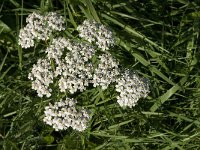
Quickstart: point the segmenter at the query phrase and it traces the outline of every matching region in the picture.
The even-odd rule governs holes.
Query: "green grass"
[[[55,1],[51,0],[29,0],[28,2],[24,0],[1,0],[0,3],[0,149],[5,150],[33,150],[46,149],[51,150],[56,149],[60,150],[87,149],[97,150],[104,149],[112,149],[127,150],[131,149],[146,150],[152,149],[165,150],[196,150],[200,149],[200,66],[200,50],[199,46],[200,42],[199,36],[200,30],[200,2],[197,0],[192,1],[186,0],[164,0],[160,1],[152,0],[131,0],[127,1],[121,0],[59,0]],[[75,38],[74,29],[86,18],[94,19],[112,28],[116,35],[117,44],[111,51],[119,60],[123,66],[135,70],[141,75],[149,79],[151,92],[146,99],[141,99],[136,107],[127,109],[122,109],[116,102],[116,94],[111,86],[108,90],[103,91],[97,88],[88,90],[75,96],[78,100],[82,100],[83,105],[91,110],[92,116],[88,129],[82,133],[69,129],[65,131],[56,132],[49,126],[44,124],[42,120],[44,107],[51,101],[56,101],[55,97],[51,98],[38,98],[36,92],[31,89],[31,83],[27,77],[33,64],[45,54],[36,47],[31,49],[22,49],[17,44],[19,29],[25,25],[25,19],[29,13],[36,11],[56,11],[66,17],[67,31],[61,34]]]

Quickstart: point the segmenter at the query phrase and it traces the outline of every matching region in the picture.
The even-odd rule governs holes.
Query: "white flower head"
[[[77,102],[76,100],[68,98],[65,99],[67,100],[60,100],[59,102],[55,102],[55,105],[49,104],[50,105],[45,107],[45,111],[44,112],[45,116],[43,120],[45,123],[51,126],[57,131],[61,130],[65,130],[71,127],[75,130],[80,131],[84,131],[87,127],[89,120],[90,119],[89,114],[87,110],[82,108],[83,109],[77,109],[76,110],[75,105]]]
[[[50,98],[52,89],[49,88],[49,86],[52,82],[53,84],[53,72],[51,68],[51,66],[48,60],[46,59],[40,59],[36,62],[38,63],[34,65],[33,66],[31,73],[29,73],[28,77],[31,81],[32,79],[32,89],[36,90],[38,94],[39,97],[43,97],[45,95]]]
[[[49,39],[52,32],[57,31],[65,30],[64,23],[64,18],[56,13],[52,12],[49,13],[45,16],[35,12],[31,14],[26,18],[27,25],[24,28],[20,29],[18,44],[22,46],[22,48],[26,48],[33,47],[34,45],[34,41],[35,39],[40,40],[47,40]]]
[[[128,70],[124,70],[126,71],[116,80],[116,91],[119,92],[119,96],[117,97],[117,101],[121,107],[130,107],[130,108],[134,107],[137,103],[137,101],[141,98],[146,98],[149,92],[149,87],[148,82],[141,78],[136,74]]]
[[[77,28],[77,29],[80,33],[79,34],[80,37],[85,39],[86,40],[91,43],[94,42],[98,47],[104,51],[109,49],[109,48],[115,44],[114,36],[112,31],[104,25],[100,23],[98,23],[92,20],[85,20],[81,26],[80,24]]]
[[[45,21],[46,21],[48,26],[51,30],[60,31],[65,30],[65,20],[62,16],[58,15],[58,13],[53,12],[49,12],[45,17]]]
[[[65,49],[66,48],[71,47],[71,41],[63,37],[57,37],[59,38],[54,38],[50,46],[49,45],[45,51],[47,53],[47,57],[50,61],[50,59],[54,59],[55,60],[57,64],[59,64],[59,60],[60,61]]]
[[[65,57],[61,59],[56,59],[59,58],[61,54],[53,52],[52,50],[57,51],[62,51],[63,48],[61,48],[58,46],[54,46],[54,49],[51,48],[47,49],[48,56],[57,60],[56,63],[55,77],[60,77],[59,82],[59,88],[61,92],[63,92],[67,91],[72,94],[79,90],[81,92],[86,89],[92,77],[92,73],[93,67],[91,60],[92,56],[94,55],[95,51],[93,47],[87,44],[72,41],[68,40],[66,43],[61,45],[66,49],[68,49],[68,51],[65,56]],[[53,57],[52,53],[53,54],[55,55]]]
[[[119,70],[118,66],[119,64],[117,60],[113,58],[111,54],[107,53],[99,56],[100,60],[100,63],[99,63],[97,68],[95,69],[92,82],[94,87],[99,86],[104,90],[105,89],[109,86],[109,84],[116,81],[117,77],[119,74]]]

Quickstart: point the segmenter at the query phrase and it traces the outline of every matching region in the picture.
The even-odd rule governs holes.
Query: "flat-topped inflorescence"
[[[110,84],[114,84],[117,92],[119,92],[119,96],[117,96],[117,101],[121,107],[134,107],[140,98],[145,98],[149,92],[149,85],[144,79],[133,73],[128,70],[121,74],[119,67],[119,63],[107,50],[115,44],[113,33],[109,28],[101,24],[91,20],[85,20],[82,25],[78,26],[79,36],[87,41],[81,42],[76,40],[68,39],[64,37],[56,37],[51,35],[55,32],[59,32],[65,29],[64,23],[64,18],[53,12],[51,12],[46,15],[42,15],[35,13],[30,14],[26,20],[27,24],[24,28],[20,30],[19,39],[19,44],[24,48],[34,47],[35,41],[44,40],[48,45],[46,49],[45,48],[46,58],[37,60],[37,64],[34,64],[32,69],[28,76],[29,79],[32,80],[32,89],[36,90],[39,97],[44,97],[42,96],[50,97],[53,91],[50,87],[56,88],[61,92],[66,92],[69,94],[73,94],[78,91],[83,92],[90,84],[94,87],[99,87],[104,90],[108,88]],[[66,129],[70,127],[81,132],[86,129],[90,118],[88,112],[84,109],[75,109],[76,101],[67,97],[65,101],[61,100],[53,105],[46,106],[44,111],[45,115],[43,121],[54,128],[57,131]],[[57,83],[54,86],[53,83]]]
[[[130,107],[130,108],[135,106],[140,98],[146,98],[149,92],[149,86],[148,82],[141,78],[136,74],[128,70],[124,70],[126,71],[116,80],[116,91],[119,92],[119,96],[117,97],[117,101],[121,107]]]
[[[55,38],[53,39],[51,44],[46,48],[45,52],[47,53],[47,57],[49,60],[54,59],[57,64],[59,64],[60,61],[66,49],[70,49],[71,51],[72,45],[72,41],[63,37],[57,37],[59,38]]]
[[[26,48],[33,47],[34,45],[34,40],[40,40],[44,41],[49,39],[51,34],[55,31],[60,31],[65,30],[65,22],[63,17],[54,12],[50,12],[46,15],[40,15],[39,13],[35,13],[35,12],[31,14],[26,18],[27,25],[23,28],[20,30],[18,43],[20,44],[22,48]]]
[[[28,76],[29,79],[32,80],[32,89],[36,90],[39,97],[43,97],[45,94],[48,97],[52,96],[51,95],[52,89],[49,88],[49,86],[52,82],[53,84],[53,72],[51,68],[51,64],[50,64],[49,60],[45,59],[38,59],[37,64],[34,64],[32,69]]]
[[[55,31],[60,31],[65,30],[65,19],[57,13],[55,12],[49,12],[48,14],[44,16],[44,20],[49,28],[50,30]]]
[[[80,24],[77,28],[77,29],[79,32],[79,36],[84,39],[91,43],[94,42],[98,47],[99,48],[103,50],[103,51],[107,50],[112,46],[114,46],[115,42],[113,32],[107,27],[100,23],[98,23],[93,20],[85,20],[81,26]]]
[[[71,127],[75,130],[80,131],[84,131],[87,127],[88,122],[90,118],[88,113],[86,109],[77,109],[76,110],[75,105],[77,102],[76,100],[68,98],[65,99],[67,100],[60,100],[59,102],[55,102],[55,105],[49,104],[50,105],[45,107],[45,111],[44,112],[45,116],[43,120],[45,123],[51,126],[57,131],[61,130],[65,130]]]
[[[100,86],[104,91],[112,83],[116,83],[116,91],[120,93],[120,96],[117,97],[120,106],[124,106],[133,107],[140,98],[145,97],[148,93],[149,89],[147,84],[140,78],[135,74],[130,73],[127,69],[124,74],[120,75],[120,70],[118,66],[119,64],[117,60],[113,58],[109,52],[105,52],[98,56],[99,60],[99,63],[95,69],[91,59],[94,56],[96,51],[93,42],[96,42],[97,46],[103,50],[109,49],[110,46],[114,45],[114,41],[113,34],[107,27],[101,24],[94,21],[89,20],[85,20],[82,25],[78,26],[79,33],[80,37],[84,38],[92,44],[88,44],[81,42],[60,37],[52,39],[50,45],[46,48],[45,52],[47,53],[47,59],[43,60],[44,61],[39,60],[37,64],[33,67],[32,71],[29,75],[29,77],[32,81],[33,79],[32,88],[35,89],[41,98],[44,94],[48,97],[51,96],[51,90],[48,86],[53,82],[53,77],[57,78],[59,90],[62,92],[69,92],[71,95],[78,91],[84,91],[90,82],[95,87]],[[49,34],[45,34],[46,38],[39,37],[43,34],[42,31],[45,31],[44,27],[46,23],[51,31],[55,30],[59,31],[64,30],[63,22],[63,18],[54,13],[50,12],[46,16],[42,16],[36,13],[31,14],[27,19],[28,25],[22,30],[32,30],[37,31],[37,34],[34,33],[30,39],[32,44],[35,37],[43,40],[48,38]],[[54,66],[55,69],[50,71],[50,64],[53,59],[55,63]],[[42,70],[40,63],[42,63],[49,67],[48,69]],[[29,33],[28,36],[33,33]]]
[[[56,68],[54,73],[55,77],[59,77],[60,78],[58,82],[60,91],[63,92],[67,91],[72,94],[79,90],[81,91],[85,90],[89,83],[92,78],[93,65],[91,59],[95,53],[95,48],[90,45],[80,42],[75,42],[71,40],[63,40],[65,44],[60,44],[64,47],[60,47],[58,43],[59,43],[60,40],[56,40],[58,41],[53,43],[53,49],[51,44],[50,48],[47,48],[47,51],[49,57],[51,53],[51,58],[52,58],[56,59]],[[63,51],[64,48],[67,52],[68,51],[62,59],[59,59],[61,52],[59,55],[59,52]],[[56,50],[56,54],[54,53]]]
[[[93,75],[93,79],[92,82],[94,87],[99,86],[104,90],[112,83],[116,81],[117,77],[119,74],[119,70],[118,66],[119,64],[117,60],[113,58],[111,54],[110,53],[106,53],[99,56],[100,62],[95,70]]]

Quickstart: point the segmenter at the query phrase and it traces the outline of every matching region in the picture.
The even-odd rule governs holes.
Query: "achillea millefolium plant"
[[[199,96],[200,87],[199,68],[199,50],[200,4],[198,0],[191,1],[185,0],[164,1],[146,0],[130,0],[126,1],[118,0],[27,0],[13,0],[9,1],[3,0],[0,4],[0,137],[0,149],[6,150],[19,149],[25,150],[54,149],[62,150],[85,149],[117,149],[121,150],[130,149],[181,149],[190,149],[199,150],[200,105]]]
[[[38,96],[43,98],[45,96],[50,97],[55,89],[56,88],[66,96],[71,94],[72,98],[76,92],[82,92],[87,89],[88,86],[99,87],[103,90],[106,90],[109,86],[111,84],[115,85],[116,90],[120,94],[117,97],[117,101],[121,107],[134,107],[140,98],[145,98],[149,92],[149,87],[148,82],[138,76],[137,74],[119,66],[119,62],[108,51],[110,47],[114,46],[115,40],[113,32],[106,26],[93,20],[85,20],[82,24],[77,27],[79,34],[80,40],[67,38],[62,36],[56,37],[55,33],[68,29],[64,27],[65,19],[61,16],[54,12],[52,12],[42,15],[35,13],[30,14],[26,19],[27,25],[19,31],[19,45],[24,49],[32,47],[41,40],[47,42],[49,46],[45,49],[46,57],[38,59],[37,64],[34,64],[32,69],[28,76],[29,79],[32,80],[32,89],[36,90]],[[64,101],[59,101],[52,105],[51,103],[45,107],[45,115],[44,122],[50,125],[57,131],[66,129],[70,127],[79,131],[85,130],[89,121],[89,111],[82,108],[79,110],[75,108],[76,104],[73,99],[68,98]]]

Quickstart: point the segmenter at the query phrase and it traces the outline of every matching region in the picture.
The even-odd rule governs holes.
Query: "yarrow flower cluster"
[[[60,80],[59,81],[59,87],[61,92],[69,91],[72,95],[74,93],[78,90],[82,91],[81,92],[86,89],[86,88],[89,84],[90,80],[91,80],[92,76],[93,65],[90,59],[91,59],[95,52],[94,48],[92,46],[82,43],[73,42],[72,44],[71,42],[71,47],[66,48],[71,50],[66,54],[64,60],[60,61],[57,67],[56,68],[56,74],[60,74],[61,76]]]
[[[146,98],[149,92],[149,87],[148,82],[141,78],[136,74],[132,72],[128,71],[130,70],[125,70],[125,72],[117,79],[116,84],[116,91],[119,92],[120,95],[117,97],[117,101],[121,107],[129,107],[131,108],[135,106],[140,98]]]
[[[67,100],[60,100],[59,102],[55,102],[55,103],[53,106],[50,102],[49,106],[46,106],[44,112],[45,116],[43,120],[45,123],[51,126],[57,131],[61,130],[65,130],[71,127],[75,130],[80,131],[84,131],[87,127],[90,117],[89,118],[89,113],[84,109],[83,108],[78,110],[78,109],[75,108],[75,104],[78,102],[76,100],[68,98],[65,99]]]
[[[79,36],[84,39],[91,43],[94,42],[98,47],[104,51],[109,49],[109,47],[113,46],[115,42],[114,40],[114,36],[112,31],[108,28],[102,24],[96,22],[92,20],[85,20],[81,26],[80,24],[77,28],[77,29],[80,33]]]
[[[48,40],[53,32],[54,31],[58,31],[65,30],[64,22],[64,18],[56,13],[55,12],[51,12],[44,16],[37,13],[33,13],[28,16],[26,20],[27,24],[24,28],[21,29],[19,35],[19,39],[18,43],[23,47],[21,48],[26,48],[33,47],[34,45],[34,40]]]
[[[32,79],[32,89],[36,90],[38,94],[39,97],[43,97],[45,95],[50,98],[52,89],[50,88],[49,87],[50,84],[53,83],[53,71],[52,71],[50,62],[46,59],[38,59],[36,66],[34,63],[31,73],[29,73],[28,77],[31,81]]]
[[[90,60],[95,53],[95,52],[94,48],[90,45],[85,44],[80,42],[76,42],[62,38],[55,38],[52,43],[46,50],[47,55],[48,59],[52,59],[51,58],[55,59],[56,64],[56,68],[54,73],[55,77],[60,77],[59,82],[59,88],[61,92],[69,91],[72,94],[76,92],[78,90],[82,91],[86,89],[86,85],[87,87],[89,85],[89,81],[92,76],[92,71],[93,67],[91,62]],[[67,51],[65,55],[63,55],[65,50],[66,51]],[[63,56],[63,58],[60,57]]]
[[[97,68],[95,69],[92,82],[94,87],[99,86],[104,90],[108,88],[107,87],[112,83],[116,81],[115,80],[119,74],[119,70],[118,66],[119,64],[117,60],[113,58],[111,54],[107,53],[99,56],[100,60],[100,63],[99,63]]]
[[[50,61],[50,59],[54,59],[57,64],[59,63],[64,52],[67,47],[70,49],[71,49],[72,45],[70,44],[72,44],[70,40],[63,37],[59,37],[54,39],[53,40],[51,44],[52,45],[49,45],[45,51],[47,53],[47,57]]]
[[[46,59],[42,61],[49,62],[50,64],[51,59],[55,59],[55,71],[46,70],[42,70],[40,69],[44,66],[40,66],[41,59],[36,66],[34,65],[32,69],[32,73],[28,77],[33,81],[32,84],[32,88],[38,92],[38,96],[42,97],[43,95],[51,96],[50,95],[51,91],[50,89],[49,92],[47,89],[49,84],[45,85],[45,90],[39,86],[38,86],[40,82],[41,78],[38,74],[41,70],[41,74],[47,74],[44,77],[48,76],[49,73],[53,74],[51,81],[53,81],[53,78],[58,77],[60,78],[58,82],[60,91],[63,92],[67,91],[72,94],[78,91],[78,90],[82,91],[86,89],[86,88],[89,84],[91,79],[92,79],[92,74],[93,66],[90,60],[95,53],[95,49],[90,45],[79,42],[75,42],[71,40],[63,38],[55,38],[57,39],[53,39],[52,43],[45,51],[47,54],[47,59]],[[37,69],[37,74],[35,74],[35,73]],[[41,86],[45,84],[44,82]],[[47,95],[47,90],[49,94]],[[66,53],[64,56],[64,52]]]
[[[116,90],[119,94],[117,101],[121,107],[134,107],[140,98],[145,98],[149,92],[149,87],[147,82],[134,73],[133,73],[128,70],[121,74],[118,61],[107,51],[110,47],[114,45],[114,37],[112,31],[105,26],[92,20],[85,20],[82,25],[78,26],[79,36],[89,42],[82,42],[62,37],[52,38],[49,42],[49,46],[45,49],[46,57],[43,59],[39,59],[32,69],[28,76],[29,79],[32,80],[32,89],[36,90],[39,97],[44,97],[42,96],[50,97],[52,93],[51,85],[56,81],[58,88],[61,92],[66,92],[73,94],[78,91],[83,92],[90,84],[94,87],[100,86],[103,90],[107,89],[110,84],[114,83]],[[45,107],[45,116],[43,120],[47,124],[52,126],[57,131],[66,129],[70,127],[76,130],[81,131],[86,130],[89,119],[89,115],[85,109],[76,109],[75,107],[77,102],[73,99],[67,98],[58,102],[53,105],[51,104]],[[26,20],[27,24],[24,28],[20,30],[19,39],[19,44],[24,48],[33,47],[35,40],[48,40],[54,31],[61,31],[65,29],[64,24],[64,18],[53,12],[51,12],[46,15],[41,15],[36,13],[30,14]],[[95,48],[99,48],[100,51],[96,51]],[[97,57],[93,56],[97,55]]]
[[[44,20],[47,24],[47,26],[51,32],[54,31],[60,31],[65,30],[65,21],[63,17],[58,14],[54,12],[49,12],[45,17],[44,15]]]

